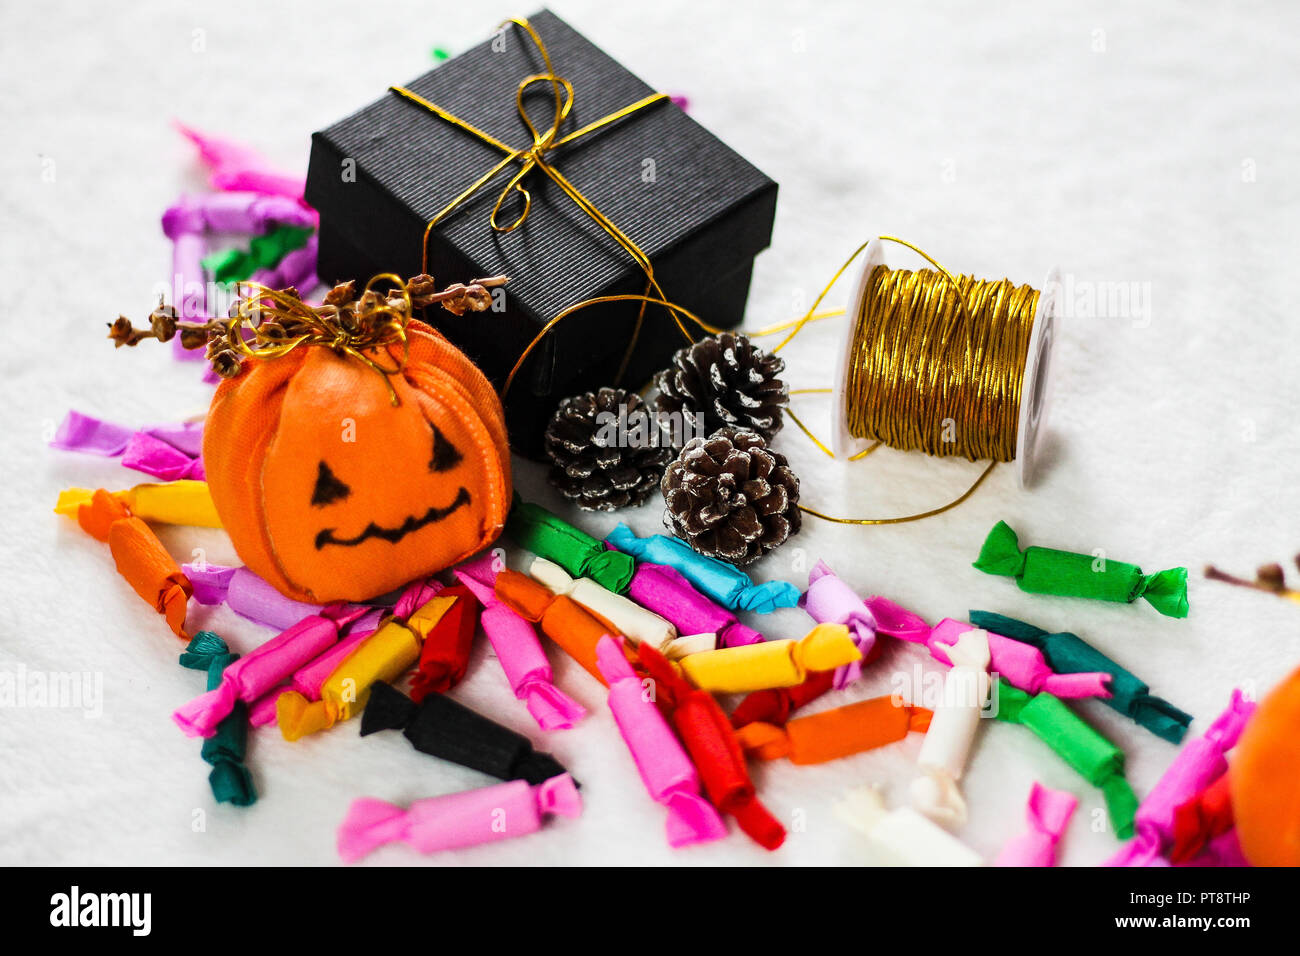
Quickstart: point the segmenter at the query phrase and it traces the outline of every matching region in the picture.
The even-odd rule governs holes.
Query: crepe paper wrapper
[[[1134,817],[1138,801],[1124,775],[1125,757],[1122,751],[1089,725],[1058,698],[1048,693],[1031,695],[1000,679],[997,720],[1024,725],[1043,741],[1088,782],[1102,790],[1111,824],[1121,839],[1127,839],[1134,834]]]
[[[119,501],[134,515],[142,520],[168,524],[221,528],[206,482],[190,480],[180,480],[166,483],[144,483],[118,492],[105,492]],[[71,488],[60,492],[55,510],[58,514],[75,515],[81,506],[87,504],[96,492],[89,489]]]
[[[1169,858],[1174,864],[1188,863],[1205,850],[1212,841],[1231,830],[1234,825],[1234,816],[1231,801],[1229,776],[1224,773],[1175,809],[1170,836]]]
[[[246,754],[248,721],[245,704],[241,701],[236,704],[229,715],[219,723],[213,736],[206,738],[202,744],[201,756],[212,768],[208,779],[214,798],[219,803],[231,803],[237,806],[250,806],[256,802],[257,794],[250,773],[244,762]],[[223,672],[240,657],[231,653],[224,640],[211,631],[198,631],[179,658],[181,666],[207,672],[207,690],[213,690],[221,684]]]
[[[1088,598],[1119,603],[1131,603],[1140,597],[1144,598],[1161,614],[1177,618],[1186,618],[1189,610],[1186,588],[1187,568],[1179,567],[1147,575],[1136,565],[1095,556],[1034,546],[1021,550],[1016,533],[1003,521],[999,521],[987,536],[974,567],[987,573],[1014,577],[1022,590],[1030,593]]]
[[[440,590],[440,597],[454,600],[438,620],[425,630],[417,671],[411,683],[411,697],[418,704],[428,693],[445,693],[457,685],[465,676],[479,619],[478,603],[471,591],[462,584]],[[423,628],[428,622],[427,616],[415,620],[415,625]]]
[[[200,262],[204,269],[212,275],[214,281],[220,283],[240,282],[251,278],[256,271],[275,268],[287,254],[304,247],[312,234],[311,227],[277,225],[263,234],[251,238],[246,249],[230,249],[207,256]]]
[[[1104,672],[1110,674],[1109,697],[1100,698],[1103,703],[1164,739],[1176,744],[1182,741],[1192,720],[1191,716],[1162,698],[1150,694],[1148,685],[1113,660],[1071,632],[1049,633],[1037,627],[1002,615],[984,611],[970,611],[972,623],[1038,649],[1051,669],[1060,674],[1088,672]]]
[[[755,584],[745,572],[720,560],[698,554],[683,541],[658,534],[639,539],[625,524],[620,523],[607,537],[607,542],[616,549],[638,560],[672,567],[708,598],[731,610],[769,613],[777,609],[797,606],[800,594],[799,589],[789,582],[777,581]]]
[[[882,795],[874,786],[851,790],[834,808],[836,816],[871,842],[874,847],[894,865],[905,866],[971,867],[983,865],[983,860],[975,851],[926,817],[909,807],[900,807],[892,811],[887,810]]]
[[[226,669],[221,685],[178,709],[172,718],[187,736],[211,737],[215,732],[217,725],[231,712],[239,700],[250,704],[287,679],[296,671],[336,643],[342,630],[366,613],[366,609],[332,604],[319,614],[305,618],[266,642]]]
[[[769,689],[751,692],[737,706],[729,718],[733,727],[740,728],[751,723],[764,723],[777,726],[785,726],[795,711],[821,696],[833,688],[834,671],[810,673],[803,682],[792,687]]]
[[[920,774],[911,784],[910,791],[913,807],[937,823],[953,828],[963,825],[967,818],[966,804],[959,787],[991,688],[991,680],[988,673],[990,658],[988,635],[985,630],[966,628],[949,646],[936,641],[936,647],[943,651],[952,668],[945,676],[943,693],[917,757]]]
[[[184,628],[189,597],[192,592],[191,583],[148,525],[131,511],[117,496],[100,489],[67,499],[67,492],[61,493],[56,512],[75,518],[81,528],[93,537],[108,544],[118,572],[139,596],[163,616],[173,633],[184,640],[190,638]]]
[[[361,737],[385,730],[400,730],[416,750],[504,780],[523,780],[535,785],[567,771],[550,754],[535,751],[529,739],[499,724],[445,695],[431,694],[418,705],[388,683],[378,682],[372,689],[362,718]]]
[[[604,683],[596,658],[596,645],[602,636],[622,636],[605,622],[601,621],[567,595],[556,596],[548,588],[524,574],[506,568],[497,573],[493,591],[500,602],[526,621],[539,625],[544,633],[598,680]]]
[[[1026,810],[1028,825],[1027,831],[1013,838],[1005,845],[993,864],[999,867],[1050,867],[1056,865],[1056,848],[1078,804],[1077,798],[1069,792],[1054,790],[1035,782],[1031,788]]]
[[[405,809],[375,798],[358,798],[351,805],[337,835],[337,849],[344,863],[354,863],[382,845],[401,842],[422,854],[469,847],[527,835],[540,830],[546,818],[554,816],[577,818],[582,812],[582,798],[571,776],[563,774],[533,786],[523,781],[510,781],[469,791],[418,800]]]
[[[667,620],[681,635],[716,634],[716,647],[727,647],[764,642],[764,635],[738,621],[733,612],[715,603],[699,591],[676,568],[650,562],[638,562],[627,591],[627,596],[643,607]]]
[[[271,288],[282,289],[292,287],[305,294],[320,284],[317,272],[319,249],[319,233],[313,233],[302,247],[286,253],[274,267],[256,270],[249,280]]]
[[[516,499],[507,519],[506,531],[519,545],[537,556],[557,564],[574,578],[590,578],[602,587],[621,595],[627,588],[633,573],[634,561],[629,555],[605,549],[601,541],[572,526],[544,508]]]
[[[173,240],[182,234],[208,232],[257,234],[264,233],[277,225],[284,225],[314,228],[319,220],[315,212],[297,200],[289,197],[252,192],[222,191],[181,197],[163,213],[162,222],[163,233]]]
[[[609,707],[651,799],[667,808],[666,832],[669,845],[675,848],[721,839],[727,832],[718,812],[701,794],[701,783],[696,769],[653,701],[646,698],[642,681],[627,659],[621,642],[612,637],[601,637],[597,651],[599,667],[609,687]]]
[[[1253,865],[1246,857],[1241,847],[1235,826],[1223,833],[1209,839],[1199,853],[1183,861],[1174,861],[1174,865],[1196,867],[1249,867]]]
[[[202,425],[154,426],[136,430],[105,421],[70,410],[60,425],[50,446],[58,449],[121,459],[122,465],[167,481],[188,478],[202,480],[205,474],[197,445],[201,440]]]
[[[743,832],[765,849],[774,850],[784,842],[786,831],[757,798],[741,746],[722,709],[711,694],[693,688],[680,675],[669,660],[644,642],[638,649],[638,657],[646,671],[664,693],[657,694],[657,702],[678,734],[698,772],[705,794],[718,810],[735,818]]]
[[[490,554],[461,566],[454,573],[458,580],[471,591],[483,606],[480,622],[502,667],[511,689],[543,730],[570,729],[587,714],[585,709],[554,685],[553,672],[532,624],[525,620],[497,598],[494,588],[497,573],[493,566],[494,558]]]
[[[687,679],[697,688],[714,693],[744,693],[771,688],[795,686],[803,682],[811,671],[830,671],[860,658],[860,653],[843,625],[819,624],[800,640],[781,640],[721,649],[689,655],[677,662]]]
[[[789,721],[784,727],[760,722],[749,723],[737,731],[738,741],[746,752],[762,760],[789,759],[791,763],[803,765],[823,763],[870,750],[904,739],[910,731],[925,732],[931,721],[931,711],[902,704],[889,695],[858,702]]]
[[[319,701],[326,681],[361,644],[377,631],[380,621],[370,619],[378,613],[376,609],[354,622],[350,627],[347,635],[322,653],[294,672],[288,683],[276,687],[257,699],[249,708],[249,722],[254,728],[276,724],[278,720],[278,701],[281,696],[291,693],[297,693],[309,701]]]
[[[299,199],[304,193],[305,177],[285,174],[276,169],[254,150],[232,140],[203,133],[176,122],[177,130],[197,147],[201,160],[209,168],[211,186],[217,190],[254,192],[266,195],[276,195]]]
[[[307,616],[320,613],[322,606],[296,601],[283,595],[258,575],[246,568],[206,564],[185,564],[182,569],[192,581],[194,600],[203,605],[226,604],[231,610],[255,622],[281,630],[288,627]]]
[[[1239,689],[1234,691],[1229,704],[1203,735],[1188,742],[1180,751],[1163,775],[1137,809],[1134,820],[1135,838],[1106,863],[1113,866],[1142,866],[1155,857],[1162,856],[1174,839],[1175,815],[1178,808],[1227,772],[1228,764],[1224,754],[1235,746],[1256,707]]]
[[[891,633],[905,640],[928,629],[925,622],[913,613],[895,604],[879,599],[890,612],[884,619],[883,626],[867,602],[835,574],[824,561],[819,561],[809,574],[809,588],[799,599],[799,606],[820,623],[842,624],[847,626],[863,658],[836,671],[834,683],[835,689],[842,689],[860,677],[862,667],[879,656],[880,650],[876,641],[877,633]]]
[[[1112,675],[1106,671],[1080,672],[1057,674],[1049,666],[1042,652],[1033,645],[1016,640],[989,629],[982,622],[975,625],[986,630],[990,653],[989,670],[1008,680],[1012,685],[1033,694],[1045,691],[1063,699],[1095,697],[1104,699],[1110,696],[1108,685]],[[951,644],[963,632],[971,629],[972,625],[949,618],[941,621],[931,630],[924,643],[934,659],[946,665],[950,663],[944,647]]]
[[[370,637],[357,643],[350,654],[340,657],[338,665],[320,684],[318,693],[313,695],[309,684],[305,694],[296,690],[279,695],[276,706],[277,722],[285,739],[291,741],[328,728],[364,710],[370,691],[375,682],[394,682],[418,663],[422,650],[422,642],[457,600],[456,596],[443,595],[441,582],[431,579],[410,584],[398,598],[391,613]],[[313,677],[323,671],[325,664],[321,663],[309,674]]]
[[[633,646],[646,643],[673,660],[690,654],[714,649],[717,643],[715,634],[695,634],[679,637],[676,629],[669,621],[625,596],[611,592],[589,578],[572,578],[558,565],[543,558],[535,558],[529,566],[529,574],[556,595],[566,595],[582,606],[610,629],[609,633],[622,634]]]

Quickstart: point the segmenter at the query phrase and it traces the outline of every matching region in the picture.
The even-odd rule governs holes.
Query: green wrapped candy
[[[250,240],[248,249],[232,249],[212,254],[201,260],[202,267],[211,274],[215,282],[222,283],[244,281],[260,270],[274,268],[289,253],[305,246],[313,231],[310,227],[280,225]]]
[[[621,594],[626,591],[634,572],[634,560],[629,554],[606,549],[604,543],[567,523],[541,506],[524,502],[516,497],[507,520],[506,532],[522,547],[561,566],[572,577],[589,577],[610,591]]]
[[[213,768],[208,778],[214,797],[218,803],[228,802],[238,806],[249,806],[256,802],[256,793],[250,773],[244,763],[247,741],[248,717],[247,704],[239,700],[229,715],[218,724],[215,734],[203,741],[201,756]],[[207,671],[207,690],[213,690],[220,686],[225,668],[239,657],[231,653],[225,641],[212,631],[198,631],[178,660],[183,667]]]
[[[1025,726],[1046,743],[1067,763],[1089,782],[1102,790],[1111,823],[1120,839],[1132,838],[1138,800],[1124,775],[1125,755],[1121,750],[1085,722],[1058,698],[1047,692],[1032,695],[999,678],[997,719]]]
[[[1183,566],[1147,575],[1137,565],[1076,553],[1034,546],[1021,550],[1015,530],[1000,520],[987,536],[974,567],[987,573],[1014,577],[1022,590],[1031,593],[1083,597],[1119,603],[1131,603],[1141,597],[1166,616],[1184,618],[1190,613],[1186,590],[1187,569]]]

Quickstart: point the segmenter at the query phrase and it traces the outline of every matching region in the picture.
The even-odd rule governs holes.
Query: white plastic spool
[[[1016,445],[1016,472],[1021,489],[1029,488],[1033,479],[1050,406],[1052,359],[1057,337],[1055,329],[1060,309],[1060,270],[1053,267],[1039,290],[1040,294],[1029,342],[1022,385]],[[872,443],[871,439],[858,438],[849,434],[846,407],[847,389],[853,342],[869,277],[876,267],[885,265],[884,242],[876,237],[866,248],[849,303],[831,396],[832,410],[831,449],[837,458],[849,458],[866,450]]]

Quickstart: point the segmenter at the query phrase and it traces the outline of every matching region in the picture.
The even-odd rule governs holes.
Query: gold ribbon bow
[[[428,272],[428,241],[433,230],[443,220],[514,164],[519,166],[501,192],[488,219],[494,232],[510,233],[523,224],[531,209],[531,195],[523,183],[529,174],[538,170],[558,185],[560,189],[631,257],[647,278],[645,293],[596,297],[567,307],[553,317],[524,349],[502,385],[503,397],[528,355],[560,320],[588,306],[619,301],[637,301],[641,303],[633,333],[615,380],[622,377],[639,336],[647,304],[661,305],[669,312],[688,343],[694,341],[682,321],[683,315],[711,335],[723,331],[706,323],[686,309],[669,301],[655,278],[650,257],[549,161],[549,153],[630,115],[668,100],[666,93],[651,94],[571,133],[559,134],[574,105],[575,91],[570,81],[556,74],[545,44],[526,18],[511,18],[501,24],[499,31],[512,22],[527,32],[544,61],[547,72],[530,75],[519,82],[515,96],[518,113],[532,136],[532,143],[516,149],[406,88],[395,86],[389,90],[431,112],[439,118],[504,153],[503,158],[429,220],[423,236],[422,271]],[[540,132],[525,109],[524,98],[529,88],[536,83],[550,83],[553,93],[555,114],[549,127]],[[504,203],[514,193],[523,199],[523,209],[514,221],[504,226],[497,220]]]

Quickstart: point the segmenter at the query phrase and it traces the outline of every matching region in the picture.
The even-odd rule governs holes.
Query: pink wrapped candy
[[[1094,697],[1110,698],[1108,687],[1110,674],[1102,672],[1058,674],[1053,671],[1038,648],[988,631],[991,658],[990,669],[1004,678],[1012,685],[1032,694],[1046,692],[1063,699]],[[938,622],[924,641],[933,658],[945,664],[950,664],[944,645],[951,645],[960,634],[971,629],[973,625],[948,618]]]
[[[993,865],[1001,867],[1052,867],[1056,861],[1056,848],[1077,806],[1078,800],[1073,794],[1048,788],[1036,782],[1032,787],[1027,804],[1028,830],[1007,843]]]
[[[493,555],[488,555],[463,565],[454,572],[458,580],[471,591],[483,607],[480,622],[500,662],[511,689],[543,730],[570,729],[587,714],[585,709],[554,685],[552,668],[533,627],[496,597],[494,587],[496,572]]]
[[[728,832],[717,811],[701,794],[700,781],[696,769],[655,704],[644,696],[642,683],[625,656],[622,643],[606,635],[597,644],[597,665],[609,687],[609,705],[648,792],[654,800],[667,808],[667,836],[670,846],[679,847],[720,839]]]
[[[336,836],[339,855],[347,863],[355,862],[384,844],[402,841],[421,854],[468,847],[530,834],[539,830],[547,816],[577,817],[582,813],[582,800],[575,783],[568,774],[560,774],[534,786],[520,779],[469,791],[418,800],[405,809],[371,797],[354,800]]]

